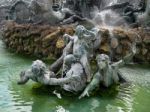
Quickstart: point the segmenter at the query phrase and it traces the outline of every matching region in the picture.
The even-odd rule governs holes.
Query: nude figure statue
[[[70,77],[60,78],[56,78],[56,74],[55,76],[54,72],[49,71],[46,67],[45,62],[44,64],[41,60],[37,60],[32,63],[34,64],[32,64],[30,69],[23,71],[20,73],[20,81],[19,79],[18,84],[21,84],[19,85],[27,83],[29,80],[30,79],[36,82],[38,82],[45,85],[62,85],[70,82],[77,77],[72,76]]]
[[[83,66],[84,69],[87,76],[87,82],[91,82],[90,81],[92,77],[92,75],[91,68],[89,62],[90,60],[93,56],[94,43],[93,43],[96,39],[97,34],[99,30],[95,28],[95,29],[92,30],[94,31],[87,30],[84,26],[80,25],[76,27],[74,36],[71,36],[67,34],[64,35],[65,38],[69,38],[71,42],[72,40],[73,42],[73,52],[72,54],[80,61]]]
[[[99,84],[101,84],[106,87],[108,87],[112,85],[114,83],[119,83],[119,81],[124,80],[121,76],[119,72],[119,68],[126,64],[128,64],[131,60],[135,54],[136,52],[136,46],[135,42],[132,46],[131,51],[131,53],[130,53],[121,60],[117,62],[110,64],[110,59],[108,55],[104,54],[98,54],[96,59],[97,61],[98,70],[93,77],[92,81],[87,86],[83,92],[80,96],[79,99],[80,99],[86,96],[89,96],[89,93],[93,91],[98,85],[99,87]]]
[[[71,54],[67,55],[64,59],[63,66],[66,66],[63,68],[65,68],[63,72],[63,76],[61,77],[71,77],[75,76],[73,77],[77,76],[78,78],[75,79],[68,83],[63,85],[63,89],[67,91],[76,93],[82,91],[86,86],[87,77],[85,73],[84,69],[82,65],[76,58],[73,54]]]
[[[77,26],[75,30],[75,34],[72,36],[71,36],[67,34],[64,35],[64,39],[66,44],[66,47],[63,49],[63,53],[60,58],[55,61],[50,67],[50,71],[54,71],[52,72],[57,73],[60,69],[63,64],[63,61],[66,55],[67,56],[69,54],[73,54],[78,60],[79,61],[80,61],[84,68],[87,75],[87,81],[89,82],[92,76],[90,68],[90,66],[89,62],[90,58],[92,58],[94,53],[94,49],[98,48],[100,43],[99,34],[99,30],[98,28],[94,28],[91,30],[90,31],[88,30],[83,26],[79,25],[80,26]],[[63,65],[63,69],[65,69],[64,67]]]

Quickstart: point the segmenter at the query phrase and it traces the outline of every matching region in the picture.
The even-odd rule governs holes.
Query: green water
[[[5,49],[2,42],[0,40],[0,112],[150,112],[150,71],[149,66],[132,66],[121,69],[122,73],[128,78],[131,83],[121,85],[115,89],[119,92],[118,93],[111,95],[112,94],[102,96],[100,95],[95,96],[88,98],[86,98],[79,100],[75,97],[63,97],[62,99],[58,99],[55,95],[52,95],[44,91],[39,88],[35,88],[35,83],[31,81],[25,85],[24,86],[20,86],[16,84],[18,77],[18,75],[20,71],[29,67],[34,59],[29,58],[18,55],[11,53]]]

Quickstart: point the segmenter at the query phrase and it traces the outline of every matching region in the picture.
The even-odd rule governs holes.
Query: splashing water
[[[109,1],[108,7],[109,6],[110,6],[115,4],[119,1],[117,0],[113,0]]]
[[[57,108],[56,112],[68,112],[70,111],[66,110],[61,106],[56,106],[56,110]]]
[[[127,25],[123,18],[119,16],[120,15],[111,10],[104,10],[106,11],[101,11],[101,12],[96,14],[94,19],[93,20],[96,25],[101,26],[109,26],[114,27],[115,26],[119,26],[124,25],[122,26],[127,26]]]

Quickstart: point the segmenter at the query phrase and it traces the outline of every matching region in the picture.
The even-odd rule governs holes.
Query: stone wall
[[[63,34],[66,33],[73,35],[74,31],[72,26],[63,26],[59,27],[57,26],[53,27],[46,25],[41,26],[39,25],[34,25],[28,24],[24,25],[20,25],[13,22],[8,22],[10,23],[7,23],[6,27],[3,33],[3,40],[5,43],[7,48],[11,49],[14,51],[18,53],[22,53],[38,57],[39,58],[57,58],[61,55],[63,47],[65,46],[63,40]],[[118,60],[130,52],[130,46],[132,42],[137,41],[137,53],[134,59],[139,62],[146,62],[150,63],[150,31],[147,29],[138,28],[136,29],[130,29],[116,28],[109,30],[111,29],[105,28],[100,28],[101,38],[102,39],[101,44],[96,52],[101,53],[106,53],[110,55],[113,60]]]

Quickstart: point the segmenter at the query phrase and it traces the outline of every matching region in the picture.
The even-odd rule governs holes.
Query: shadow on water
[[[52,92],[55,88],[51,87],[42,86],[31,81],[25,85],[21,86],[17,85],[16,83],[18,79],[18,75],[21,70],[26,69],[31,66],[32,61],[36,59],[34,58],[27,57],[23,55],[17,55],[7,51],[0,40],[0,112],[11,112],[9,111],[16,112],[59,112],[146,112],[150,109],[149,105],[150,103],[149,98],[150,100],[150,70],[148,65],[144,66],[129,66],[121,69],[121,73],[122,72],[126,78],[130,80],[130,83],[122,84],[118,86],[112,86],[111,89],[103,89],[96,91],[96,95],[94,94],[90,97],[85,98],[78,100],[77,96],[70,96],[70,97],[62,95],[62,99],[58,99]]]

